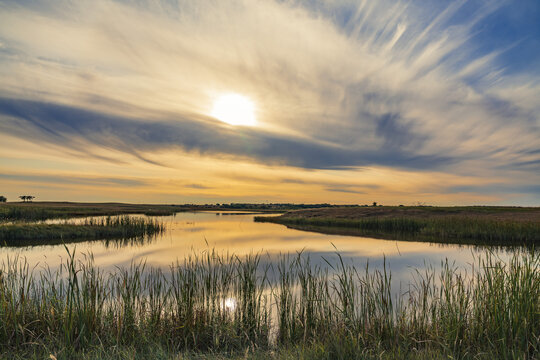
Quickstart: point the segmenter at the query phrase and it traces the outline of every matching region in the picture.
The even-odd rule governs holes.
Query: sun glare
[[[237,94],[227,94],[219,97],[214,103],[211,115],[212,116],[222,121],[231,125],[235,125],[252,126],[256,125],[255,111],[255,107],[252,101],[247,97]]]
[[[233,311],[235,310],[237,306],[237,302],[236,299],[228,297],[229,298],[224,299],[222,303],[222,308],[225,310],[229,311]]]

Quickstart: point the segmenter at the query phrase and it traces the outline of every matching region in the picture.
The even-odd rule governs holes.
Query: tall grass
[[[152,219],[138,218],[127,216],[120,216],[118,217],[92,218],[86,219],[76,224],[66,222],[61,224],[27,223],[19,223],[7,224],[0,226],[0,244],[12,246],[23,246],[44,244],[45,243],[50,244],[52,240],[60,243],[73,240],[104,239],[125,239],[142,238],[159,234],[165,230],[165,226],[157,220]]]
[[[372,235],[386,235],[391,238],[397,238],[405,240],[427,240],[435,242],[448,242],[462,244],[497,245],[518,245],[533,246],[540,245],[540,223],[531,221],[496,220],[477,218],[468,218],[455,216],[440,218],[427,218],[423,219],[402,217],[398,218],[390,218],[374,217],[362,219],[316,218],[282,217],[255,217],[255,221],[262,222],[272,222],[295,227],[311,227],[322,232],[326,229],[348,228],[358,230],[359,234]]]
[[[10,204],[0,206],[0,223],[5,222],[21,221],[30,222],[41,221],[49,219],[98,216],[110,216],[128,214],[142,214],[150,216],[158,216],[173,215],[181,209],[165,205],[144,205],[122,204],[116,206],[113,204],[95,204],[95,206],[69,206],[63,207],[37,203],[28,203],[26,204],[18,204],[14,205]]]
[[[23,258],[10,258],[0,269],[0,356],[49,356],[69,358],[97,349],[102,353],[125,347],[144,353],[155,348],[170,354],[188,352],[241,354],[262,352],[268,356],[294,355],[302,358],[348,359],[390,356],[404,357],[416,354],[433,354],[442,358],[537,358],[540,354],[540,280],[539,276],[540,254],[532,252],[517,254],[506,264],[488,253],[480,258],[465,272],[445,263],[439,271],[432,268],[415,272],[414,280],[405,291],[395,293],[385,264],[382,269],[358,268],[348,264],[337,254],[337,262],[328,262],[326,266],[315,266],[307,255],[282,256],[275,266],[264,265],[260,254],[251,255],[243,258],[209,251],[199,255],[190,255],[166,271],[146,267],[144,263],[133,264],[128,268],[106,273],[95,267],[91,255],[79,261],[71,253],[58,272],[48,269],[33,271]]]
[[[51,218],[55,218],[63,216],[62,210],[57,210],[49,209],[41,207],[33,207],[11,206],[2,206],[0,209],[0,221],[15,221],[19,220],[26,221],[38,221],[45,220]]]

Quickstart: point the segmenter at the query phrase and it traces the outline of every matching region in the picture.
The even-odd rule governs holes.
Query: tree
[[[0,196],[0,202],[6,202],[7,200],[8,199],[4,196]]]
[[[377,202],[373,202],[373,205],[372,206],[376,207],[377,206]]]
[[[27,195],[23,195],[18,197],[24,202],[32,202],[32,201],[35,197],[36,196]]]
[[[24,202],[26,202],[26,195],[23,195],[18,197]]]

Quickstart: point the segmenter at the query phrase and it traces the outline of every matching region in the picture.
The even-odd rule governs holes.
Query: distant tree
[[[3,196],[0,196],[0,202],[6,202],[7,200],[7,198]]]
[[[373,202],[372,206],[376,207],[377,206],[377,202]]]
[[[35,197],[36,196],[27,195],[23,195],[18,197],[24,202],[32,202],[32,201]]]
[[[24,202],[26,202],[26,195],[23,195],[18,197],[19,198]]]

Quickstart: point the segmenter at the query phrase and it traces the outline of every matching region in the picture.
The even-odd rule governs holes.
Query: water
[[[185,256],[211,249],[221,252],[228,252],[241,256],[251,253],[262,252],[269,255],[263,257],[265,264],[272,263],[278,254],[295,254],[300,251],[310,256],[313,264],[327,266],[326,262],[335,263],[337,250],[349,264],[355,264],[362,269],[369,260],[370,268],[381,268],[384,260],[393,277],[393,282],[402,284],[409,282],[414,269],[421,270],[428,266],[438,268],[445,259],[459,268],[469,268],[476,258],[486,251],[470,246],[446,245],[406,241],[394,241],[352,236],[329,235],[290,229],[282,225],[270,223],[255,223],[253,214],[240,214],[236,212],[188,212],[159,218],[167,225],[167,230],[163,235],[144,243],[124,244],[113,241],[91,241],[66,245],[71,252],[75,249],[79,257],[89,253],[94,254],[95,264],[105,270],[113,271],[117,267],[127,267],[133,262],[145,261],[148,266],[166,269],[178,260],[182,261]],[[47,266],[54,268],[68,255],[63,245],[45,245],[21,248],[0,248],[0,263],[10,257],[17,255],[25,257],[31,267],[38,269]],[[511,257],[511,251],[494,251],[503,261]],[[73,223],[82,220],[73,218]]]

